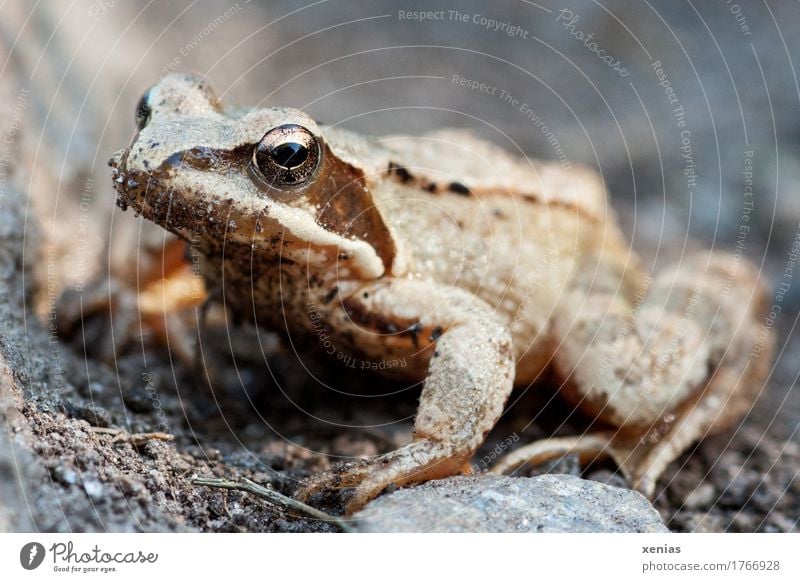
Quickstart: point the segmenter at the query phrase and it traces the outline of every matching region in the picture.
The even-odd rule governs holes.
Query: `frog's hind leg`
[[[619,428],[615,431],[568,438],[545,439],[514,451],[499,461],[493,472],[506,472],[528,462],[537,463],[572,452],[589,461],[610,456],[633,487],[651,497],[657,480],[667,465],[700,438],[727,428],[744,416],[768,375],[772,339],[761,323],[767,307],[767,293],[752,265],[725,254],[695,256],[660,273],[637,304],[612,293],[592,293],[574,298],[554,321],[555,337],[560,343],[556,356],[556,368],[565,381],[563,392],[574,404]]]

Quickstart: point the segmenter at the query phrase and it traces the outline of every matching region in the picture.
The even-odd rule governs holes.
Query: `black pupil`
[[[309,153],[308,149],[302,144],[294,142],[286,142],[275,147],[270,151],[270,155],[276,163],[285,168],[293,168],[302,165],[308,157]]]

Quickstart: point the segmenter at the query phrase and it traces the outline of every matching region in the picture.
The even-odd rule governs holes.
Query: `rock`
[[[353,516],[360,531],[375,532],[668,532],[657,512],[643,496],[636,492],[568,475],[548,475],[526,478],[484,475],[480,476],[462,476],[428,482],[412,488],[402,489],[377,499]]]

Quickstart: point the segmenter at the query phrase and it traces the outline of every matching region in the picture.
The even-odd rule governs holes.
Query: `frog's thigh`
[[[586,457],[612,455],[633,486],[650,495],[663,468],[695,441],[738,420],[747,411],[766,377],[771,349],[768,336],[762,332],[761,322],[766,306],[766,292],[752,266],[727,254],[696,255],[660,273],[637,306],[612,295],[575,296],[553,323],[559,345],[555,363],[565,380],[565,393],[576,404],[620,428],[615,432],[538,442],[510,454],[495,469],[503,472],[524,462],[539,461],[574,450]]]
[[[364,321],[374,321],[375,317],[417,320],[423,329],[441,328],[441,335],[436,342],[421,395],[411,444],[368,461],[341,465],[309,480],[301,486],[298,496],[304,499],[321,490],[342,487],[353,487],[354,491],[347,508],[349,512],[356,510],[392,483],[398,486],[456,474],[461,470],[496,421],[513,386],[514,362],[510,333],[487,304],[465,292],[439,287],[431,283],[405,280],[375,285],[373,289],[364,289],[342,301],[350,314],[358,312]],[[355,341],[375,345],[375,337],[355,321]],[[356,310],[351,303],[354,298],[360,303]]]

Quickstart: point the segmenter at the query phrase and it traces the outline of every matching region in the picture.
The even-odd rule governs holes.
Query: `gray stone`
[[[400,490],[378,498],[353,516],[360,531],[377,532],[668,532],[657,512],[643,496],[636,492],[568,475],[548,475],[526,478],[483,475],[454,477]]]

